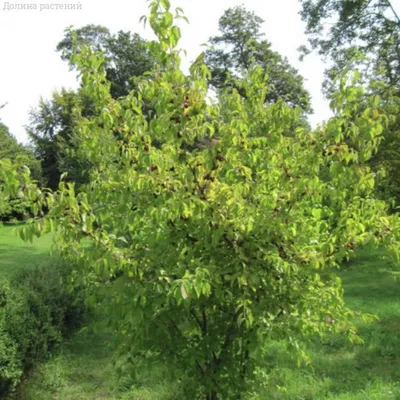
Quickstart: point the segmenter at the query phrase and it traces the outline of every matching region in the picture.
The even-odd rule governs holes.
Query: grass
[[[44,399],[71,400],[98,400],[102,399],[113,400],[143,400],[147,399],[158,400],[173,400],[176,388],[168,377],[166,369],[161,366],[148,370],[143,364],[136,379],[128,376],[119,379],[112,362],[114,349],[107,334],[96,333],[82,334],[78,333],[69,341],[64,344],[58,353],[50,360],[34,371],[23,385],[21,397],[22,400]]]
[[[345,338],[337,336],[330,338],[324,342],[314,342],[308,347],[312,362],[311,367],[297,368],[293,360],[285,353],[286,341],[270,343],[269,352],[269,369],[262,389],[250,399],[295,400],[400,400],[400,285],[393,278],[390,272],[396,267],[388,261],[381,258],[384,253],[368,250],[359,254],[355,260],[341,271],[347,305],[361,311],[376,314],[380,319],[369,323],[358,322],[359,332],[364,340],[364,345],[353,345],[347,342]],[[75,334],[50,361],[36,369],[24,385],[23,400],[47,399],[68,400],[93,400],[97,399],[122,400],[174,400],[177,387],[168,376],[168,369],[161,366],[147,370],[145,365],[137,365],[138,375],[134,379],[127,374],[119,382],[112,362],[115,349],[110,343],[110,338],[100,329],[99,333]]]
[[[351,345],[344,337],[335,336],[324,342],[315,342],[309,348],[313,364],[309,368],[297,369],[284,353],[285,343],[275,343],[271,348],[274,364],[280,367],[271,371],[266,389],[260,397],[264,399],[333,400],[369,400],[400,399],[400,285],[393,278],[390,272],[396,267],[380,257],[384,254],[377,252],[365,251],[356,258],[349,267],[342,269],[341,274],[345,290],[346,304],[353,309],[377,315],[379,320],[367,323],[358,321],[358,332],[364,340],[364,345]],[[278,391],[278,386],[284,388]]]
[[[32,243],[23,242],[17,234],[16,230],[19,226],[11,225],[0,225],[0,277],[7,279],[11,278],[17,270],[26,266],[32,266],[37,265],[48,259],[52,242],[52,235],[47,235],[38,239],[34,239]]]

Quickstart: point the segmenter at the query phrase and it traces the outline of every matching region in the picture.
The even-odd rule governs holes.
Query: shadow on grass
[[[398,266],[381,257],[386,254],[381,250],[364,250],[340,271],[345,291],[346,305],[353,310],[376,315],[380,319],[367,323],[360,319],[356,321],[358,332],[364,341],[362,345],[350,344],[344,336],[334,335],[323,342],[315,340],[308,347],[312,362],[310,366],[298,369],[288,353],[285,340],[271,344],[269,362],[269,379],[260,398],[292,400],[367,400],[400,399],[400,285],[393,278],[390,272]]]

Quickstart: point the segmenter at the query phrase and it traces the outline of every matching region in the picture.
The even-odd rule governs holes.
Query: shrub
[[[4,200],[0,206],[0,220],[5,222],[13,220],[25,220],[29,217],[29,212],[30,202],[23,199],[15,198],[11,198]]]
[[[37,362],[46,359],[53,348],[58,343],[81,323],[84,313],[83,298],[76,290],[72,292],[67,291],[65,283],[72,271],[72,267],[61,261],[56,261],[43,266],[20,271],[11,282],[1,281],[0,286],[0,399],[14,392],[24,372]]]

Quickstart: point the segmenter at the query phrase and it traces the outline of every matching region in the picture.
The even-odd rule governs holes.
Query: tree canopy
[[[335,78],[345,69],[357,69],[361,74],[363,84],[366,88],[366,94],[378,95],[375,100],[379,105],[379,112],[391,115],[389,123],[384,130],[384,140],[377,153],[371,158],[370,163],[375,172],[385,171],[385,175],[378,183],[378,190],[384,197],[395,198],[397,205],[400,205],[400,177],[399,173],[400,145],[400,124],[399,119],[400,99],[400,20],[391,0],[300,0],[302,6],[301,15],[306,24],[306,32],[309,37],[309,49],[305,45],[302,49],[304,55],[314,49],[329,62],[324,83],[324,90],[328,98],[341,82]],[[367,102],[363,99],[359,99],[358,106],[360,111],[367,109]]]
[[[83,161],[76,158],[73,154],[80,137],[76,136],[79,119],[94,112],[89,99],[81,94],[81,90],[74,91],[62,89],[58,92],[54,92],[50,100],[41,99],[39,106],[31,111],[30,122],[27,130],[36,150],[37,157],[41,160],[43,171],[48,187],[55,189],[58,185],[61,174],[68,173],[67,179],[80,183],[84,182],[87,178],[84,172],[86,168]],[[68,28],[63,39],[57,44],[57,49],[61,54],[62,59],[69,62],[72,52],[84,46],[89,46],[95,51],[104,52],[104,64],[107,79],[111,82],[111,95],[115,98],[127,95],[133,88],[133,78],[141,75],[152,68],[154,64],[154,58],[149,51],[146,45],[146,41],[137,34],[121,31],[113,35],[106,27],[95,25],[87,25],[79,29]],[[70,64],[72,69],[74,64]]]
[[[390,0],[300,0],[302,6],[301,15],[306,24],[306,32],[309,37],[309,50],[304,46],[302,50],[306,53],[311,50],[315,49],[323,56],[333,61],[333,65],[327,72],[328,81],[326,86],[332,78],[360,53],[366,56],[357,60],[357,64],[365,69],[366,75],[378,78],[385,82],[398,91],[400,87],[400,20]]]
[[[154,59],[149,51],[145,41],[139,34],[135,33],[120,31],[116,34],[111,34],[107,27],[96,25],[87,25],[83,27],[75,29],[72,27],[66,30],[64,38],[57,44],[57,51],[59,51],[63,60],[68,62],[75,46],[89,45],[94,50],[103,52],[106,55],[104,59],[107,79],[111,82],[111,93],[114,98],[126,95],[132,88],[132,77],[139,76],[152,69],[154,63]]]
[[[17,141],[15,137],[11,134],[7,126],[0,121],[0,159],[4,159],[6,158],[14,161],[18,158],[24,160],[24,162],[31,171],[33,178],[38,181],[42,180],[40,163],[35,157],[32,149],[28,147],[24,146]]]
[[[301,107],[306,112],[311,110],[309,93],[305,89],[303,85],[304,80],[297,70],[291,66],[287,59],[271,49],[271,43],[264,39],[261,28],[264,21],[253,12],[248,11],[242,6],[237,6],[226,10],[219,20],[219,34],[210,38],[209,43],[214,47],[206,52],[206,62],[212,74],[210,81],[214,87],[220,88],[232,83],[230,77],[242,77],[255,61],[267,75],[270,88],[265,100],[270,103],[282,99],[288,104]]]
[[[18,143],[16,139],[9,131],[8,127],[1,122],[0,123],[0,160],[9,160],[16,163],[20,163],[24,165],[29,169],[32,179],[36,180],[39,184],[42,183],[41,167],[40,162],[36,159],[32,150]],[[3,191],[5,187],[5,181],[0,177],[0,221],[7,221],[14,218],[21,219],[29,212],[29,200],[18,198],[18,196],[6,197],[3,196]]]

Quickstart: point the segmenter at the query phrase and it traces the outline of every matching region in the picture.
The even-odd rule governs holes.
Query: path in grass
[[[378,315],[381,320],[368,323],[358,322],[359,331],[365,341],[365,345],[350,345],[343,337],[334,337],[323,343],[317,342],[310,346],[312,367],[297,369],[294,362],[284,353],[285,341],[270,344],[269,365],[276,368],[271,368],[264,391],[249,399],[276,400],[390,400],[400,399],[400,283],[395,282],[389,272],[395,267],[387,261],[381,259],[378,252],[364,251],[359,257],[343,270],[341,274],[345,287],[347,304],[356,309]],[[61,348],[58,354],[51,360],[36,370],[25,385],[24,400],[48,399],[81,400],[110,399],[172,400],[176,389],[167,379],[166,369],[158,368],[150,370],[139,364],[137,379],[131,378],[126,374],[124,379],[118,383],[116,374],[111,364],[113,348],[107,347],[110,339],[106,334],[77,334]]]
[[[52,242],[52,235],[46,235],[40,238],[41,239],[34,238],[32,243],[22,241],[15,231],[20,227],[4,225],[6,226],[0,226],[0,278],[4,278],[9,279],[17,270],[26,266],[32,266],[37,265],[48,259]]]

